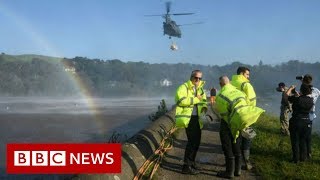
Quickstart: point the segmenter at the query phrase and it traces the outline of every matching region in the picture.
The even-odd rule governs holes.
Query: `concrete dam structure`
[[[152,156],[157,149],[158,149],[163,138],[175,125],[175,118],[174,120],[175,112],[175,108],[153,122],[148,126],[139,132],[122,144],[122,170],[120,174],[79,174],[72,178],[73,180],[82,179],[94,180],[99,179],[115,179],[113,180],[122,179],[133,179],[138,172],[140,168],[150,156]]]

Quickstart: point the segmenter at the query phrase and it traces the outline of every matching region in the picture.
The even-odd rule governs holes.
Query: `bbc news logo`
[[[66,162],[67,160],[66,155],[66,151],[14,151],[14,166],[66,166]],[[102,163],[109,164],[113,164],[114,160],[112,156],[113,156],[113,153],[70,153],[70,164],[104,164]]]
[[[7,174],[49,174],[78,173],[121,173],[121,144],[7,144]]]
[[[14,151],[14,166],[61,166],[65,166],[66,164],[66,151]]]

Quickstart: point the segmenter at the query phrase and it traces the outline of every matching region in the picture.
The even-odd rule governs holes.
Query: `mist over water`
[[[140,108],[145,109],[143,108],[157,109],[157,105],[160,103],[161,99],[165,99],[168,103],[172,105],[174,99],[164,98],[147,98],[143,97],[141,98],[137,97],[119,98],[93,98],[89,100],[84,98],[60,98],[38,97],[7,97],[3,98],[0,98],[0,114],[92,114],[92,110],[99,110],[102,114],[111,113],[117,113],[113,108],[128,108],[128,111],[133,108],[139,109]],[[87,103],[90,102],[91,104]]]

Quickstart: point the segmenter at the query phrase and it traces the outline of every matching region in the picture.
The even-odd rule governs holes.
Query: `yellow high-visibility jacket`
[[[176,92],[175,98],[175,102],[177,106],[176,108],[176,112],[175,116],[176,126],[179,128],[187,128],[191,117],[194,105],[197,105],[197,107],[199,118],[201,113],[202,108],[207,108],[207,101],[205,92],[203,88],[203,87],[205,83],[204,81],[200,81],[200,83],[198,87],[197,88],[197,95],[201,95],[202,99],[201,100],[195,96],[194,87],[194,86],[190,80],[179,86]],[[199,125],[202,130],[203,126],[202,120],[199,119]]]
[[[223,120],[227,122],[230,128],[233,138],[234,136],[234,143],[242,130],[248,127],[257,121],[260,115],[265,111],[261,108],[249,105],[245,94],[232,85],[228,84],[221,89],[216,98],[216,107]]]
[[[248,79],[246,78],[242,75],[233,75],[232,78],[231,84],[237,88],[245,93],[249,102],[249,105],[254,106],[256,106],[256,94],[253,87]]]

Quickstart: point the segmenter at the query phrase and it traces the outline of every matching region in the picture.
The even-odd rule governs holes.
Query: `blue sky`
[[[160,14],[165,12],[165,0],[0,0],[0,51],[9,54],[39,54],[51,56],[66,57],[72,58],[76,56],[82,56],[90,58],[109,59],[119,59],[123,61],[142,61],[152,63],[190,63],[208,65],[224,65],[234,61],[238,61],[249,64],[257,64],[261,60],[266,64],[276,64],[293,59],[302,60],[308,62],[315,62],[320,60],[319,44],[320,40],[320,1],[316,0],[218,0],[172,0],[172,13],[191,12],[197,13],[190,16],[177,16],[171,17],[179,24],[183,24],[204,21],[204,24],[181,27],[182,38],[170,40],[167,36],[163,36],[162,24],[163,20],[161,17],[143,17],[147,14]],[[171,51],[169,47],[173,40],[179,47],[179,51]]]

